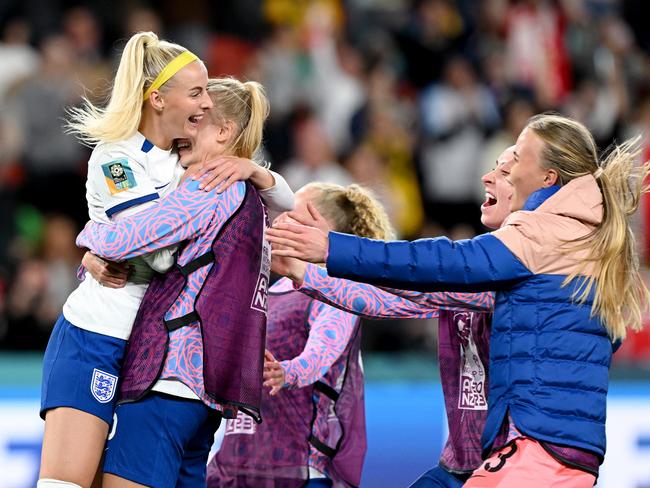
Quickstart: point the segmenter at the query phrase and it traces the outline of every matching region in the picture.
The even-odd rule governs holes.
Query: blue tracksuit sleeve
[[[517,282],[533,275],[503,243],[491,234],[484,234],[469,240],[452,241],[446,238],[422,239],[414,241],[396,241],[388,242],[368,239],[330,231],[327,267],[329,275],[382,286],[421,291],[496,291],[513,286]]]

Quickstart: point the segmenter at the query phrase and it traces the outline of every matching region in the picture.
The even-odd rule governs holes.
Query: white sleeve
[[[101,203],[102,208],[108,218],[112,219],[117,214],[129,208],[159,199],[159,195],[147,172],[143,159],[136,158],[124,148],[118,147],[106,150],[101,154],[91,158],[88,171],[88,176]]]
[[[159,200],[160,196],[149,176],[143,161],[146,158],[137,158],[126,149],[122,147],[103,148],[103,154],[95,155],[89,167],[89,179],[92,179],[96,193],[99,197],[103,210],[110,220],[117,220],[137,213],[149,207]],[[174,256],[177,246],[172,246],[143,256],[144,261],[154,270],[161,273],[170,269],[175,264]]]
[[[142,256],[145,262],[155,271],[159,273],[165,273],[174,265],[175,261],[174,255],[178,248],[177,244],[167,248],[161,249],[149,254],[144,255]]]
[[[269,170],[274,179],[275,183],[273,186],[264,190],[259,190],[260,196],[268,209],[279,213],[287,211],[293,210],[295,205],[295,197],[294,193],[289,186],[284,178],[276,172]]]

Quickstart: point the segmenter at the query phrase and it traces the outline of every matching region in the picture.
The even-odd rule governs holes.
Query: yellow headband
[[[177,72],[188,64],[200,58],[188,51],[184,51],[167,64],[163,70],[158,75],[148,89],[145,91],[143,99],[145,101],[149,98],[150,94],[161,86],[177,73]]]

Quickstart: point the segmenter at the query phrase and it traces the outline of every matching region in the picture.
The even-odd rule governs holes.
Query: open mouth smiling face
[[[190,128],[189,133],[193,133],[194,134],[198,131],[200,123],[206,113],[202,112],[201,113],[195,114],[187,118],[187,123]]]
[[[481,207],[481,221],[487,227],[493,229],[499,228],[510,213],[510,201],[512,197],[513,189],[512,185],[507,180],[514,155],[514,146],[508,148],[498,157],[496,167],[491,171],[484,175],[482,179],[485,189],[485,199]]]

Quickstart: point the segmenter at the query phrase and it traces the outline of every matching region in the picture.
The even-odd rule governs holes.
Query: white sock
[[[37,488],[82,488],[81,486],[74,483],[52,479],[39,479],[37,483]]]

